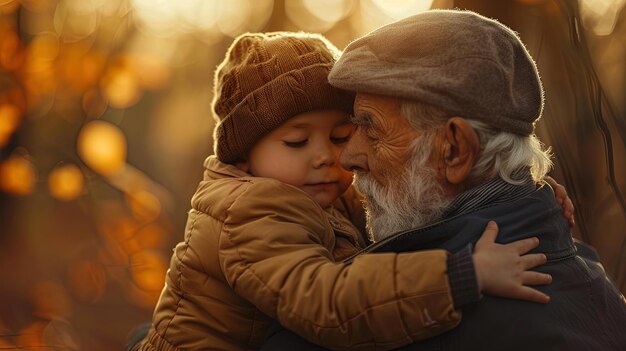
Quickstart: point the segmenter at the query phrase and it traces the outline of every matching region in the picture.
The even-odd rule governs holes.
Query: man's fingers
[[[522,267],[525,271],[535,267],[543,264],[547,262],[547,258],[546,258],[545,254],[526,254],[528,255],[521,256],[521,259]]]
[[[562,185],[557,183],[554,187],[555,187],[556,191],[557,192],[559,197],[565,198],[568,196],[566,188]]]
[[[549,302],[550,298],[549,296],[539,291],[532,288],[526,287],[521,287],[518,294],[517,294],[516,298],[533,302],[541,303],[545,303]]]
[[[565,187],[559,184],[556,184],[553,188],[555,191],[555,196],[559,204],[562,204],[564,200],[568,199],[568,197],[567,192]]]
[[[564,210],[569,213],[572,214],[573,214],[574,210],[574,206],[572,201],[568,196],[565,201]]]
[[[498,227],[495,221],[489,221],[482,235],[477,244],[483,242],[494,243],[496,238],[498,234]]]
[[[549,285],[552,281],[552,276],[549,274],[531,271],[527,271],[522,273],[522,285],[530,285],[532,286],[537,285]]]
[[[552,178],[546,177],[546,181],[551,185],[555,192],[555,196],[557,201],[562,208],[562,211],[572,228],[574,225],[573,214],[575,209],[573,203],[571,199],[568,195],[565,187],[559,184]]]
[[[535,248],[539,245],[539,239],[536,237],[531,237],[533,238],[529,238],[517,241],[507,244],[507,246],[510,246],[514,248],[518,254],[522,255],[531,250]]]
[[[574,214],[574,207],[573,203],[569,197],[567,197],[564,204],[562,206],[564,215],[568,221],[569,225],[572,229],[575,225]]]
[[[561,204],[563,199],[566,197],[566,192],[564,187],[559,184],[551,177],[546,175],[543,180],[547,182],[554,191],[558,203]],[[560,186],[563,189],[559,189]]]

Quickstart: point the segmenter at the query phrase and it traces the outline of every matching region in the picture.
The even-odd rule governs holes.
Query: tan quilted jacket
[[[454,311],[451,293],[446,273],[447,252],[440,250],[417,253],[362,254],[349,265],[336,262],[357,252],[364,242],[356,228],[335,208],[324,210],[301,190],[272,179],[250,177],[235,167],[221,163],[215,157],[209,157],[205,163],[205,176],[193,198],[183,241],[174,250],[164,289],[154,312],[152,328],[141,350],[254,350],[260,347],[272,317],[312,342],[334,349],[390,349],[438,334],[457,325],[461,314]],[[362,212],[353,191],[348,191],[340,208],[346,213],[362,219]]]

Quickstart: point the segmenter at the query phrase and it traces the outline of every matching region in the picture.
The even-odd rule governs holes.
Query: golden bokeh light
[[[20,1],[16,0],[2,0],[4,1],[0,1],[0,14],[10,14],[14,12],[18,9],[20,5]]]
[[[394,20],[398,19],[428,10],[432,6],[433,0],[367,0],[375,5],[378,9],[378,10]]]
[[[354,27],[360,32],[366,33],[398,19],[425,11],[431,8],[434,0],[360,0],[360,12],[361,16],[356,16],[352,18]]]
[[[615,28],[617,21],[619,15],[626,3],[626,0],[580,0],[580,13],[585,27],[590,30],[596,35],[601,36],[605,36],[611,34]]]
[[[136,234],[136,238],[138,245],[141,249],[161,249],[165,248],[168,243],[166,239],[167,235],[167,231],[163,227],[157,223],[152,223],[139,228]]]
[[[54,33],[56,34],[53,21],[54,8],[49,10],[39,11],[29,11],[26,7],[22,6],[22,11],[19,12],[29,15],[22,16],[23,20],[20,26],[22,31],[23,32],[30,35],[35,36],[42,33]]]
[[[106,275],[102,266],[99,262],[91,260],[80,260],[72,263],[68,268],[67,276],[70,290],[75,297],[80,301],[84,303],[95,303],[103,296],[106,284]]]
[[[24,61],[24,50],[23,45],[15,31],[5,26],[0,25],[0,65],[4,70],[13,71],[21,67]]]
[[[0,104],[0,149],[4,147],[8,142],[12,134],[16,130],[20,123],[21,113],[18,107],[12,104]]]
[[[34,189],[37,178],[36,169],[32,162],[28,158],[17,155],[13,155],[0,164],[0,190],[13,195],[26,195],[31,193]]]
[[[21,329],[17,336],[17,349],[32,350],[53,350],[76,351],[80,350],[77,333],[69,322],[63,319],[50,319],[52,320],[37,321],[30,324]]]
[[[138,245],[132,241],[137,229],[135,221],[126,212],[124,205],[116,201],[102,201],[99,211],[102,219],[98,224],[98,230],[103,246],[99,253],[99,260],[106,267],[113,267],[128,266],[129,254],[139,251]]]
[[[30,60],[52,61],[58,56],[60,49],[60,45],[58,37],[56,34],[47,32],[37,34],[30,43],[27,48],[27,55]]]
[[[101,232],[103,241],[107,244],[108,252],[106,261],[110,263],[110,259],[115,259],[117,263],[128,263],[128,257],[133,255],[146,249],[163,249],[167,243],[166,242],[167,231],[156,221],[149,222],[125,216],[111,218],[109,222],[102,225]]]
[[[137,233],[139,226],[137,222],[130,218],[123,217],[121,218],[115,219],[115,223],[110,232],[108,238],[118,247],[123,250],[124,254],[128,256],[140,251],[141,249],[137,240]]]
[[[107,110],[108,106],[108,102],[102,94],[98,88],[93,88],[84,92],[82,99],[82,105],[83,111],[87,117],[92,118],[99,117]]]
[[[132,304],[144,309],[153,310],[160,296],[160,290],[146,291],[138,287],[133,284],[127,287],[126,295],[128,299]]]
[[[58,0],[20,0],[21,4],[28,10],[34,12],[42,12],[51,10],[55,8],[58,4]]]
[[[131,1],[125,0],[105,0],[102,4],[98,9],[99,13],[104,16],[111,17],[115,17],[122,18],[128,16],[132,11],[132,6]]]
[[[139,99],[141,95],[141,91],[138,80],[134,72],[130,70],[128,66],[117,66],[110,69],[103,78],[102,83],[103,92],[112,107],[123,109],[134,105]]]
[[[147,0],[131,0],[135,10],[137,23],[141,29],[150,34],[162,37],[174,37],[199,29],[212,30],[214,24],[219,16],[221,3],[216,1],[194,0],[179,1]]]
[[[82,45],[73,44],[68,47],[64,48],[64,52],[59,63],[61,73],[64,82],[77,92],[84,92],[98,85],[101,76],[104,69],[105,60],[102,54],[98,52],[86,52]]]
[[[66,319],[70,316],[72,308],[71,301],[64,286],[56,282],[44,280],[36,283],[31,292],[31,296],[34,309],[34,315],[47,319]]]
[[[99,14],[95,11],[84,12],[72,11],[70,4],[77,2],[65,1],[58,4],[54,17],[54,26],[56,33],[58,33],[65,42],[76,42],[85,38],[95,33],[99,23]],[[89,0],[85,2],[89,5]]]
[[[302,0],[305,8],[316,17],[327,22],[338,22],[350,14],[355,4],[355,0]]]
[[[161,209],[161,204],[158,198],[153,194],[144,190],[133,191],[126,194],[126,199],[133,213],[138,220],[146,222],[153,221],[160,215]]]
[[[247,31],[259,31],[266,25],[272,14],[275,0],[258,0],[252,1],[244,0],[214,1],[197,0],[175,1],[132,0],[132,4],[135,10],[137,26],[146,34],[164,38],[175,38],[185,34],[194,33],[202,33],[212,36],[219,32],[232,37]]]
[[[0,104],[7,104],[16,106],[21,112],[25,111],[28,105],[26,99],[27,99],[24,91],[17,87],[13,87],[8,90],[4,90],[0,95]],[[26,116],[22,115],[22,119]]]
[[[121,170],[125,166],[127,151],[127,145],[125,136],[117,126],[107,122],[98,120],[87,123],[80,131],[77,142],[77,150],[79,155],[85,164],[93,170],[105,176],[112,175]]]
[[[66,10],[69,14],[73,15],[74,14],[83,15],[92,13],[97,12],[104,6],[107,0],[66,0],[65,2],[66,6]]]
[[[160,291],[162,288],[164,283],[165,275],[167,269],[166,260],[161,254],[150,251],[142,251],[135,254],[131,257],[131,274],[134,282],[137,287],[143,290],[150,291]]]
[[[107,241],[101,246],[103,246],[98,252],[97,256],[100,262],[102,262],[107,268],[107,272],[111,270],[107,267],[117,267],[124,266],[128,264],[128,256],[121,247],[112,241]]]
[[[55,65],[60,49],[60,45],[56,34],[47,32],[38,34],[26,48],[26,56],[23,69],[25,74],[23,83],[32,101],[38,101],[43,95],[49,95],[56,90],[58,82],[58,73]],[[36,107],[31,102],[31,108]]]
[[[327,16],[318,16],[315,14],[319,11],[315,10],[315,13],[310,10],[316,9],[315,5],[307,5],[310,3],[303,0],[293,0],[285,3],[285,12],[290,21],[300,28],[306,31],[322,33],[328,31],[335,25],[337,20],[326,20]]]
[[[273,12],[274,0],[259,0],[255,1],[239,0],[221,1],[221,13],[216,25],[222,33],[231,37],[234,37],[245,32],[253,32],[261,30],[267,23]]]
[[[57,89],[57,76],[53,64],[49,62],[41,60],[34,60],[32,61],[27,61],[25,67],[25,75],[23,83],[31,101],[37,101],[44,96],[49,95]],[[36,104],[31,102],[29,107],[32,108],[36,107]]]
[[[153,56],[143,55],[135,55],[130,58],[133,72],[137,75],[138,83],[143,87],[147,89],[157,89],[165,86],[169,82],[170,76],[170,70],[167,64],[163,60]]]
[[[48,179],[48,185],[50,193],[56,199],[64,201],[70,201],[76,199],[82,194],[84,187],[84,177],[79,167],[74,164],[63,164],[56,167],[50,172]]]
[[[41,321],[37,321],[39,322],[34,322],[22,328],[19,332],[17,336],[17,343],[20,349],[33,350],[41,350],[46,349],[43,340],[43,332],[48,322]]]

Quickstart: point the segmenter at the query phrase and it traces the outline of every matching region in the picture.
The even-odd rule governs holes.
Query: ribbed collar
[[[479,186],[466,191],[456,196],[446,210],[441,218],[443,219],[465,214],[473,211],[488,204],[490,205],[495,204],[512,201],[527,196],[536,190],[536,184],[526,169],[516,172],[513,176],[517,179],[523,178],[523,183],[516,185],[507,182],[500,177],[495,177]]]

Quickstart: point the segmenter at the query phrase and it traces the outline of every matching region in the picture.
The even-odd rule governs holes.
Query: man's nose
[[[351,139],[346,144],[340,155],[340,162],[342,166],[346,169],[357,173],[360,172],[364,172],[368,171],[367,162],[367,155],[364,150],[365,150],[363,143],[363,137],[360,132],[356,131],[353,135]]]

